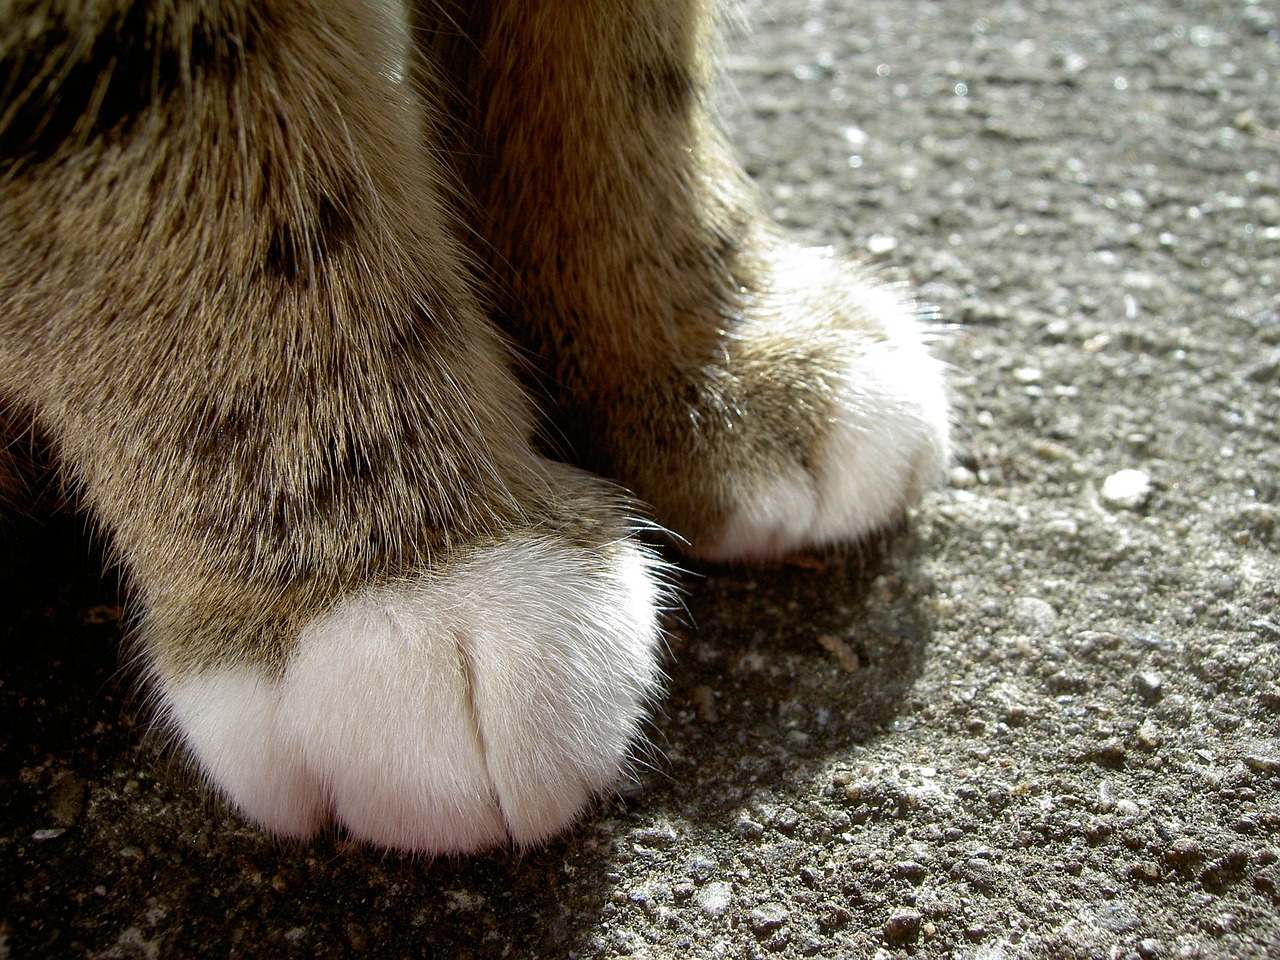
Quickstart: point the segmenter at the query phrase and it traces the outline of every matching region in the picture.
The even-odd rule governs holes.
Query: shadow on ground
[[[190,955],[262,957],[364,951],[457,957],[591,955],[614,901],[618,863],[672,848],[679,834],[759,836],[765,829],[759,796],[798,788],[834,756],[868,743],[890,726],[922,666],[931,627],[901,578],[885,571],[880,544],[848,557],[804,557],[768,570],[699,569],[685,575],[684,606],[671,617],[668,695],[651,731],[654,745],[637,762],[635,779],[574,833],[540,850],[434,862],[387,857],[331,837],[301,849],[269,841],[204,794],[152,733],[131,672],[121,666],[119,585],[103,572],[103,557],[66,514],[14,524],[0,587],[21,602],[5,630],[0,728],[6,731],[0,782],[4,782],[2,888],[12,891],[3,931],[9,956]],[[690,855],[693,875],[712,868],[718,855],[710,850]],[[909,534],[887,547],[899,558],[912,549]],[[853,703],[840,711],[816,705]],[[655,826],[653,809],[669,814]]]

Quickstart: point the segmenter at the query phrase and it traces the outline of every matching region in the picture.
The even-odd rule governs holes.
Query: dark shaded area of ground
[[[940,307],[938,351],[953,364],[959,452],[950,487],[930,497],[881,557],[738,573],[710,570],[688,581],[688,626],[675,625],[669,699],[653,733],[665,758],[571,835],[536,853],[430,863],[389,859],[335,842],[281,850],[207,800],[142,735],[144,715],[119,667],[117,596],[73,520],[17,530],[0,570],[7,611],[0,689],[0,957],[750,957],[1159,958],[1280,956],[1280,311],[1280,18],[1270,3],[1027,0],[1021,3],[759,0],[747,6],[756,33],[732,39],[727,117],[778,218],[807,239],[875,260]]]

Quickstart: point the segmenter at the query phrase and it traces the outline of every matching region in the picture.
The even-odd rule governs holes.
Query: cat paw
[[[505,843],[533,845],[566,827],[594,795],[617,781],[658,683],[660,589],[649,553],[626,540],[599,545],[543,534],[527,534],[457,556],[418,578],[377,586],[345,599],[305,627],[280,674],[242,663],[211,667],[160,683],[166,713],[207,779],[245,815],[277,835],[306,839],[333,823],[355,838],[388,848],[429,853],[465,852]]]
[[[893,290],[863,278],[821,251],[785,247],[774,254],[770,281],[744,308],[745,322],[734,332],[723,374],[711,380],[712,407],[730,411],[723,442],[740,445],[718,487],[722,508],[718,524],[690,540],[693,554],[716,561],[775,557],[795,550],[856,541],[894,522],[941,479],[949,454],[949,416],[942,364],[927,353],[918,319]]]

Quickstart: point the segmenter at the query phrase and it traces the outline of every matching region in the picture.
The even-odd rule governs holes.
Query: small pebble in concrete
[[[716,723],[719,719],[719,714],[715,699],[715,693],[709,685],[698,685],[692,692],[692,700],[697,710],[699,721],[706,723]]]
[[[716,867],[716,862],[703,854],[696,854],[687,861],[686,868],[695,881],[699,883],[705,883],[714,874]]]
[[[1101,493],[1102,502],[1109,508],[1135,510],[1140,509],[1147,501],[1151,493],[1152,485],[1150,476],[1143,471],[1135,469],[1123,469],[1105,478]]]
[[[753,931],[758,937],[766,935],[783,926],[788,917],[788,912],[781,903],[773,902],[767,902],[749,912],[748,921]]]
[[[1161,744],[1163,738],[1159,728],[1150,718],[1145,719],[1140,727],[1137,735],[1139,744],[1146,749],[1153,750]]]
[[[911,908],[898,908],[890,916],[884,927],[884,939],[890,943],[896,945],[910,943],[918,939],[923,923],[923,918],[920,912]]]
[[[1106,767],[1122,767],[1125,761],[1127,752],[1122,741],[1117,738],[1112,738],[1102,744],[1094,753],[1095,760]]]
[[[901,861],[894,864],[892,872],[894,877],[907,880],[915,884],[921,883],[926,877],[928,872],[926,867],[919,863],[912,861]]]
[[[1160,674],[1153,671],[1142,671],[1135,676],[1135,684],[1140,695],[1149,702],[1157,700],[1161,697],[1163,690],[1163,679]]]
[[[1280,774],[1280,753],[1272,754],[1259,751],[1254,751],[1242,757],[1246,767],[1256,773],[1271,776]]]
[[[1044,635],[1052,632],[1058,620],[1058,614],[1054,607],[1046,601],[1035,597],[1018,597],[1013,604],[1013,619],[1017,626],[1026,632],[1035,635]]]
[[[1014,376],[1020,383],[1027,384],[1037,383],[1041,381],[1043,377],[1043,373],[1040,369],[1033,367],[1022,367],[1014,370]]]
[[[861,662],[859,655],[850,645],[838,636],[825,634],[818,638],[818,644],[825,650],[832,654],[842,669],[849,673],[857,672],[860,668]]]
[[[705,885],[696,892],[694,899],[701,911],[708,916],[720,916],[728,910],[732,897],[732,890],[729,883],[722,881],[715,881]]]
[[[888,254],[897,248],[898,242],[895,238],[888,236],[876,234],[868,238],[866,246],[869,253],[878,256]]]

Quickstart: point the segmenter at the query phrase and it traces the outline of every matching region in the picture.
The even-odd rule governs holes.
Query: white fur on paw
[[[616,781],[658,680],[658,591],[650,557],[635,545],[617,544],[600,553],[550,538],[528,537],[485,548],[420,579],[374,588],[347,599],[304,630],[280,680],[272,682],[251,666],[210,669],[163,685],[168,713],[209,779],[247,815],[277,834],[306,838],[334,820],[356,837],[392,848],[438,853],[465,852],[504,842],[536,843],[566,826],[594,793]]]
[[[949,408],[944,385],[943,365],[927,352],[916,318],[889,289],[840,276],[840,265],[815,251],[793,249],[778,266],[784,290],[824,290],[844,281],[847,294],[871,321],[876,335],[857,327],[839,330],[839,319],[809,325],[802,309],[799,320],[780,319],[769,334],[776,339],[780,333],[802,347],[807,341],[844,342],[835,352],[844,363],[824,373],[834,412],[825,432],[825,442],[809,464],[773,463],[772,469],[742,481],[735,507],[718,538],[698,552],[712,560],[765,558],[804,548],[857,540],[891,523],[940,480],[949,455]],[[823,318],[821,301],[817,301],[813,312]]]

